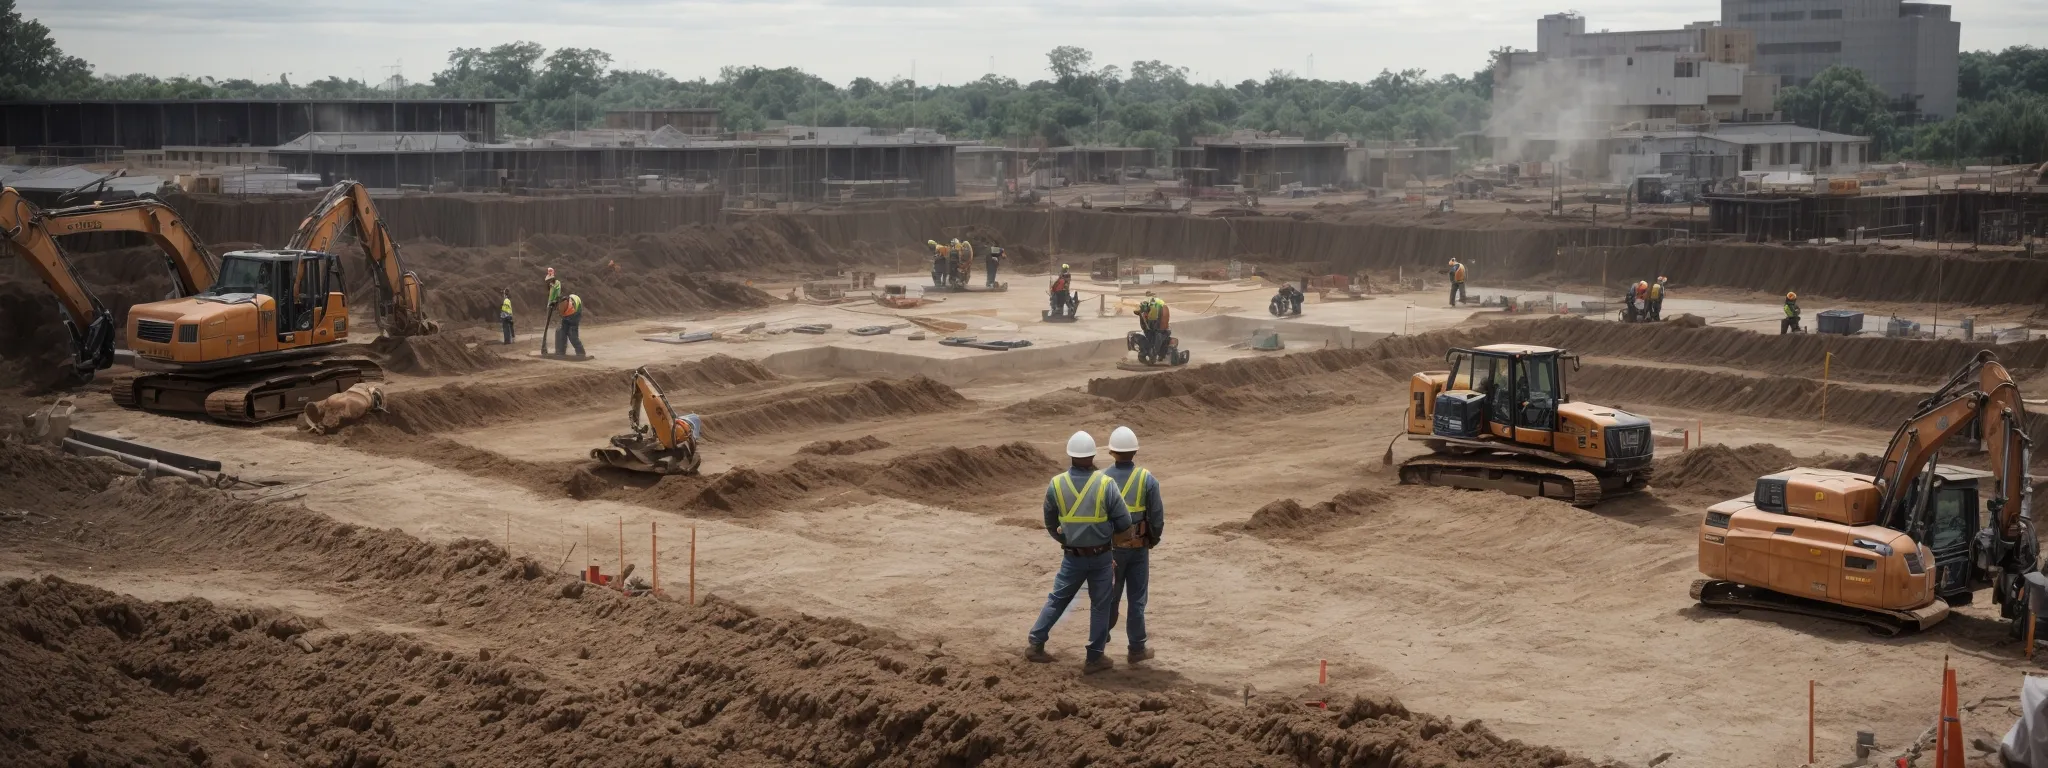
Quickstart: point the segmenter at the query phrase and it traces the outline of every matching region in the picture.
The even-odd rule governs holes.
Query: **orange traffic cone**
[[[1955,671],[1945,666],[1941,702],[1941,719],[1937,731],[1936,757],[1935,768],[1965,768],[1962,740],[1962,725],[1960,719],[1957,686]]]

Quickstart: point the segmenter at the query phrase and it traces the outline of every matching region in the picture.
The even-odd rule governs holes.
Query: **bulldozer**
[[[608,465],[633,471],[665,475],[697,473],[701,464],[697,441],[702,432],[701,418],[695,414],[678,415],[644,365],[633,372],[627,414],[631,431],[610,437],[610,447],[593,449],[590,456]]]
[[[1587,508],[1614,496],[1639,491],[1649,484],[1655,454],[1649,419],[1611,407],[1570,401],[1567,369],[1576,368],[1579,358],[1565,350],[1531,345],[1497,344],[1448,351],[1450,370],[1419,372],[1411,378],[1411,400],[1405,422],[1405,436],[1426,446],[1430,453],[1404,461],[1399,470],[1400,482],[1506,492],[1522,496],[1560,499]]]
[[[1691,597],[1707,608],[1733,612],[1751,608],[1854,622],[1883,635],[1933,627],[1985,585],[2016,636],[2033,619],[2027,585],[2041,579],[2027,472],[2031,451],[2023,400],[2013,378],[1990,351],[1982,351],[1917,408],[1893,434],[1876,476],[1815,468],[1793,468],[1757,479],[1753,493],[1709,507],[1699,527],[1698,568],[1706,578],[1691,584]],[[1981,472],[1939,464],[1939,453],[1952,440],[1972,439],[1987,452],[1991,471]]]

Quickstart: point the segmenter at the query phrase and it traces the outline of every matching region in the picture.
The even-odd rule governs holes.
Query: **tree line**
[[[844,87],[795,68],[725,67],[716,78],[678,79],[661,71],[618,69],[608,52],[586,48],[556,48],[523,41],[482,48],[456,48],[428,81],[371,83],[335,77],[306,82],[94,74],[88,62],[62,53],[40,23],[22,18],[11,0],[0,0],[0,98],[487,98],[516,100],[500,109],[499,128],[513,137],[596,125],[606,109],[716,107],[729,130],[762,130],[772,121],[827,127],[930,128],[953,137],[988,140],[1039,140],[1049,145],[1120,145],[1155,149],[1159,163],[1170,162],[1170,148],[1191,145],[1195,137],[1248,129],[1320,139],[1338,134],[1363,140],[1411,140],[1426,146],[1451,145],[1459,134],[1481,130],[1489,117],[1493,86],[1490,65],[1470,76],[1384,70],[1365,82],[1311,79],[1281,70],[1233,84],[1193,81],[1187,68],[1152,60],[1099,65],[1089,50],[1063,45],[1047,53],[1047,78],[1026,82],[994,75],[958,85],[928,85],[905,78],[855,78]],[[1890,99],[1858,70],[1834,66],[1803,86],[1783,89],[1777,107],[1799,125],[1873,137],[1878,156],[1948,162],[2039,162],[2048,159],[2048,50],[2017,45],[2002,52],[1963,52],[1957,115],[1917,126],[1899,123]]]

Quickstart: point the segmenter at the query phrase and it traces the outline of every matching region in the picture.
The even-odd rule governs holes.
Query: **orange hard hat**
[[[1785,295],[1787,300],[1796,300],[1797,296],[1796,292],[1789,292]]]

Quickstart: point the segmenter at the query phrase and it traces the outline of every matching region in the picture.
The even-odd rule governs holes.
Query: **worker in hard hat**
[[[999,246],[991,246],[984,259],[986,271],[986,288],[997,288],[997,275],[1000,262],[1003,256],[1003,249]]]
[[[1060,267],[1060,272],[1052,282],[1049,292],[1051,297],[1051,309],[1054,316],[1070,314],[1070,304],[1072,288],[1071,283],[1070,265],[1062,263]]]
[[[1134,464],[1140,441],[1128,426],[1118,426],[1112,431],[1109,443],[1113,466],[1102,471],[1116,487],[1132,520],[1131,528],[1113,537],[1113,590],[1126,601],[1123,618],[1128,644],[1128,661],[1134,664],[1154,657],[1148,645],[1145,618],[1149,580],[1149,551],[1159,543],[1163,529],[1164,507],[1158,479],[1147,469]]]
[[[972,270],[975,253],[971,241],[961,241],[954,249],[957,265],[954,273],[954,279],[957,285],[966,286]]]
[[[547,298],[544,307],[546,312],[555,312],[558,308],[564,291],[562,282],[557,276],[555,268],[549,267],[545,270],[544,281],[547,288]],[[548,354],[546,329],[544,326],[541,338],[541,354]],[[556,353],[561,355],[562,351],[558,346]]]
[[[1121,495],[1108,476],[1095,470],[1096,441],[1088,432],[1079,430],[1066,443],[1071,468],[1050,479],[1043,505],[1043,524],[1050,536],[1061,544],[1064,554],[1052,591],[1027,636],[1026,659],[1042,663],[1054,660],[1046,649],[1050,632],[1085,583],[1089,591],[1090,617],[1084,674],[1104,671],[1115,666],[1104,652],[1116,619],[1112,542],[1115,536],[1129,529],[1133,523]]]
[[[1167,353],[1166,345],[1170,335],[1170,311],[1165,302],[1151,292],[1147,292],[1146,298],[1141,302],[1136,313],[1145,339],[1145,347],[1154,358],[1165,358]]]
[[[1634,317],[1634,322],[1641,322],[1648,319],[1649,313],[1649,282],[1640,280],[1631,288],[1631,304],[1637,308]]]
[[[960,257],[962,248],[961,241],[956,238],[951,240],[947,248],[944,273],[946,284],[951,285],[959,273]]]
[[[513,313],[513,308],[508,289],[501,289],[501,302],[498,315],[500,321],[503,338],[503,344],[508,345],[513,343],[515,332]]]
[[[1649,320],[1654,321],[1661,321],[1661,308],[1665,295],[1665,288],[1668,278],[1664,276],[1659,276],[1654,283],[1649,284],[1647,292]]]
[[[1800,324],[1801,314],[1797,301],[1797,292],[1788,292],[1785,296],[1783,307],[1783,317],[1780,331],[1781,335],[1801,330]]]
[[[1448,260],[1447,274],[1451,281],[1450,298],[1450,304],[1454,309],[1458,304],[1460,299],[1466,295],[1465,283],[1466,279],[1466,267],[1455,258]]]
[[[931,271],[932,281],[935,288],[943,285],[944,273],[947,257],[947,247],[932,240],[927,241],[933,251],[933,261]]]
[[[559,310],[560,318],[556,338],[556,355],[566,355],[569,346],[573,344],[577,357],[586,356],[585,349],[580,340],[580,322],[584,304],[577,294],[570,294],[562,297],[555,309]]]

